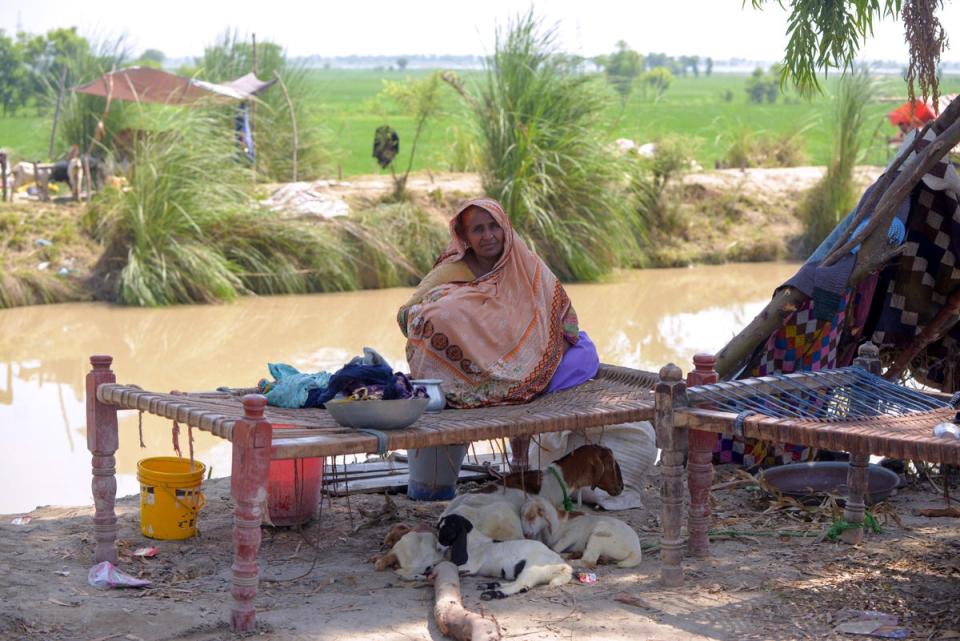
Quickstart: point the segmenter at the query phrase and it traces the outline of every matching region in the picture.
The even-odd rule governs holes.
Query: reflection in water
[[[404,342],[394,321],[397,308],[409,297],[409,288],[333,294],[248,298],[231,305],[139,309],[93,304],[52,305],[0,310],[0,365],[6,376],[0,380],[0,435],[12,453],[0,469],[0,514],[29,510],[39,504],[90,504],[90,461],[85,434],[84,381],[92,354],[112,354],[118,381],[160,391],[213,389],[219,386],[251,386],[267,374],[266,362],[287,362],[305,371],[337,369],[366,345],[374,347],[398,369],[405,369]],[[596,342],[602,361],[653,370],[672,360],[685,368],[694,352],[717,350],[767,302],[774,288],[796,270],[790,265],[758,264],[625,272],[605,283],[567,286],[583,327]],[[138,418],[135,412],[122,412],[120,422],[120,448],[116,454],[120,495],[138,492],[135,463],[146,456],[171,455],[170,423],[157,417],[143,416],[145,451],[137,447]],[[230,444],[206,433],[194,431],[196,456],[213,468],[213,476],[229,475]],[[180,440],[186,452],[186,430]]]

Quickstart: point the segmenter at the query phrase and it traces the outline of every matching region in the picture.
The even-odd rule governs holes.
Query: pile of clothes
[[[302,373],[291,365],[280,363],[269,363],[268,368],[274,380],[261,379],[257,386],[258,391],[266,396],[269,405],[286,408],[324,407],[326,403],[339,394],[359,400],[386,400],[428,397],[425,387],[413,385],[407,375],[401,372],[394,372],[384,358],[372,348],[364,347],[362,356],[355,357],[333,374],[328,372]]]

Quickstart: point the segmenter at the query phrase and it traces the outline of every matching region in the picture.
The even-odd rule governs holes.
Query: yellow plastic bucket
[[[204,463],[194,460],[192,469],[190,460],[176,457],[155,457],[139,460],[137,477],[141,486],[140,517],[142,535],[152,538],[166,540],[186,539],[196,535],[196,521],[198,513],[206,501],[200,487],[206,469]]]

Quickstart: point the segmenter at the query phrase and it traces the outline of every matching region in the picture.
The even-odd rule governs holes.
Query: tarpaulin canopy
[[[913,128],[919,127],[936,117],[932,110],[924,102],[916,101],[912,103],[908,101],[887,114],[891,124],[896,126],[907,125]]]
[[[225,84],[217,84],[176,75],[162,70],[144,67],[133,67],[105,74],[91,82],[72,88],[75,92],[98,96],[110,96],[111,99],[169,104],[189,104],[199,100],[222,99],[242,101],[271,86],[274,81],[261,81],[252,73]]]

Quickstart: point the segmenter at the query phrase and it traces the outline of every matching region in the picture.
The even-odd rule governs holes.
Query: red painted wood
[[[687,551],[691,556],[700,557],[709,556],[709,539],[708,534],[711,511],[709,496],[714,477],[712,457],[717,435],[711,432],[690,429],[688,439],[687,479],[690,502],[688,514],[688,532]],[[701,353],[693,356],[694,370],[688,372],[687,381],[688,387],[719,382],[719,375],[714,369],[716,362],[715,356]]]
[[[272,428],[263,415],[266,399],[263,395],[250,394],[243,398],[245,415],[243,420],[237,422],[233,429],[231,492],[235,503],[233,540],[234,546],[234,559],[232,567],[232,584],[231,627],[234,632],[248,632],[254,630],[256,622],[254,601],[257,593],[259,567],[257,557],[261,541],[262,508],[266,504],[268,473],[270,461]]]
[[[95,548],[94,555],[95,564],[105,561],[117,564],[117,554],[115,544],[118,530],[115,506],[117,487],[115,453],[119,445],[118,436],[117,409],[113,406],[106,405],[97,400],[96,393],[98,386],[105,383],[116,383],[116,377],[110,368],[113,358],[106,355],[94,355],[89,358],[93,368],[86,376],[87,446],[92,455],[92,492],[95,506],[94,523]]]

